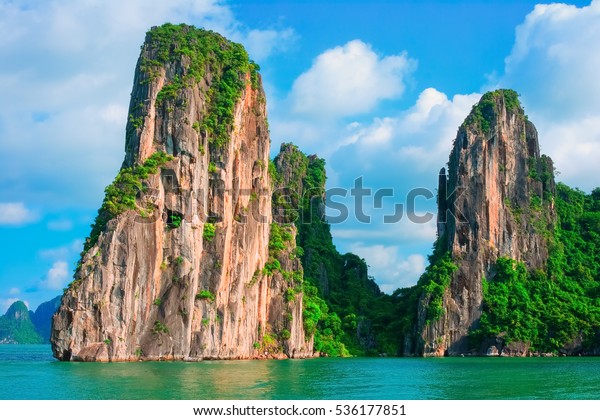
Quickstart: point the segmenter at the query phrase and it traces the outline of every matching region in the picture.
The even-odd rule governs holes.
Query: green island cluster
[[[24,344],[42,344],[48,341],[40,335],[30,317],[30,313],[24,302],[20,301],[16,301],[10,306],[5,315],[0,315],[0,343],[6,342]]]
[[[285,293],[285,301],[292,302],[298,293],[303,293],[303,320],[307,338],[314,335],[314,350],[331,356],[402,355],[404,343],[417,338],[417,309],[420,301],[427,300],[426,324],[439,319],[443,312],[443,297],[459,264],[445,248],[446,237],[440,237],[436,242],[427,269],[415,286],[399,289],[390,295],[383,294],[372,276],[368,275],[366,261],[352,253],[340,254],[334,246],[330,230],[323,214],[326,176],[324,159],[307,156],[291,144],[284,144],[279,156],[269,162],[268,171],[274,187],[273,208],[281,210],[283,217],[271,225],[268,262],[253,277],[280,272],[289,285]],[[505,203],[516,217],[526,210],[538,231],[549,243],[550,254],[546,270],[529,271],[523,263],[500,257],[496,262],[496,276],[483,280],[483,313],[479,323],[469,334],[473,345],[501,335],[506,343],[513,341],[530,342],[532,350],[555,353],[579,336],[585,344],[600,345],[600,214],[600,188],[590,194],[559,184],[555,192],[545,189],[542,197],[530,197],[530,209],[520,209]],[[167,24],[148,31],[146,48],[139,63],[143,76],[140,83],[151,83],[165,66],[179,68],[178,74],[167,81],[157,97],[157,105],[169,109],[177,103],[183,90],[201,82],[208,72],[211,76],[207,98],[207,110],[200,120],[192,123],[193,128],[208,137],[209,143],[217,148],[227,144],[233,123],[234,106],[249,81],[255,89],[259,87],[258,66],[250,60],[244,48],[213,32],[182,25]],[[113,183],[106,188],[106,195],[85,244],[82,256],[95,245],[110,220],[128,210],[136,210],[143,216],[154,209],[139,207],[136,198],[145,188],[145,181],[174,157],[158,151],[141,164],[121,169]],[[507,110],[526,119],[516,92],[509,89],[486,93],[462,125],[488,134],[495,121],[499,95]],[[545,184],[552,176],[552,166],[546,156],[529,163],[529,177]],[[291,336],[285,327],[276,338],[266,331],[256,348],[267,348]],[[143,124],[143,106],[132,106],[128,130],[139,130]],[[303,271],[291,272],[282,270],[281,258],[301,259]],[[548,202],[554,202],[558,222],[552,228],[543,223]],[[216,225],[206,222],[203,232],[204,241],[212,241],[216,233]],[[216,298],[210,291],[200,291],[195,299],[212,301]],[[292,223],[297,228],[296,247],[289,252],[293,240]],[[280,167],[291,168],[286,181]],[[154,327],[155,334],[166,331],[162,324]],[[171,220],[170,228],[177,228],[181,220]],[[210,173],[216,172],[215,164],[211,162]]]

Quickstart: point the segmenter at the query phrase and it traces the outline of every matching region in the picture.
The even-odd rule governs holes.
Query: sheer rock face
[[[450,157],[447,178],[443,169],[440,173],[440,181],[438,203],[438,239],[451,254],[452,259],[458,267],[444,296],[442,316],[436,321],[426,322],[427,299],[423,298],[419,304],[418,331],[422,331],[416,353],[428,356],[456,355],[468,353],[482,353],[480,349],[471,349],[468,339],[469,329],[477,325],[482,309],[482,278],[493,279],[494,265],[498,257],[503,256],[525,262],[530,270],[544,268],[548,257],[548,245],[543,232],[553,224],[555,217],[550,193],[555,189],[552,160],[545,156],[540,156],[537,132],[533,124],[526,119],[513,91],[496,91],[485,95],[458,131]],[[545,208],[544,212],[532,211],[536,206]],[[481,124],[489,124],[487,131]],[[508,95],[514,95],[510,104]]]
[[[130,107],[124,168],[140,165],[155,152],[163,151],[174,157],[145,181],[145,188],[136,198],[137,210],[128,210],[110,221],[95,244],[83,256],[73,284],[64,294],[61,305],[54,317],[51,340],[55,357],[61,360],[118,361],[145,359],[158,360],[243,359],[265,357],[306,357],[312,354],[312,342],[306,342],[302,321],[302,295],[289,304],[284,297],[288,285],[280,273],[262,275],[262,270],[269,257],[269,240],[271,221],[271,183],[267,168],[270,143],[267,125],[265,98],[260,82],[251,84],[250,72],[245,75],[246,83],[235,105],[228,141],[223,145],[216,145],[199,125],[209,112],[208,93],[218,75],[207,65],[201,80],[182,86],[174,97],[157,101],[158,92],[188,72],[189,60],[184,54],[179,59],[154,68],[152,77],[142,68],[145,62],[156,59],[157,52],[146,39],[136,70]],[[282,265],[289,269],[300,269],[298,260],[288,257]],[[276,345],[263,346],[265,335],[276,338]],[[287,340],[279,334],[285,328],[290,334]],[[282,252],[282,259],[291,252],[288,248]],[[214,238],[209,232],[214,227]]]

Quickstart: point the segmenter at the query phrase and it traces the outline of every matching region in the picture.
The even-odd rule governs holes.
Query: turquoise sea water
[[[171,362],[93,363],[69,363],[54,361],[49,346],[0,345],[0,399],[337,399],[391,399],[395,400],[422,399],[600,399],[600,358],[451,358],[431,359],[409,358],[371,358],[246,361],[209,361],[197,363]]]

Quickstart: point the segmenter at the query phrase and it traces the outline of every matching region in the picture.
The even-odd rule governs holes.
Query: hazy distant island
[[[6,313],[0,317],[0,344],[48,344],[49,342],[51,327],[51,318],[56,311],[60,304],[61,296],[58,296],[50,301],[40,304],[35,312],[29,310],[23,301],[17,301],[11,304]]]
[[[251,61],[243,47],[212,32],[185,25],[166,24],[149,30],[136,67],[126,130],[124,163],[113,183],[109,185],[74,276],[54,316],[50,340],[57,359],[91,361],[304,358],[319,356],[380,355],[399,356],[600,354],[600,188],[588,194],[555,182],[553,160],[540,154],[536,127],[525,116],[516,92],[506,89],[485,93],[459,128],[446,166],[439,172],[437,237],[428,267],[416,285],[387,295],[381,292],[360,256],[337,253],[325,215],[325,162],[316,156],[307,156],[291,143],[282,144],[278,156],[271,160],[265,96],[258,65]],[[18,303],[5,322],[21,322],[28,337],[42,340]]]

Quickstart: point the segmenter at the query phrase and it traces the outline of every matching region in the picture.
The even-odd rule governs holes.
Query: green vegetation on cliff
[[[175,25],[167,23],[161,26],[152,28],[147,34],[148,55],[140,60],[139,69],[146,74],[142,83],[147,83],[158,76],[163,66],[176,63],[182,67],[182,72],[166,83],[158,94],[157,105],[176,100],[182,90],[200,82],[206,77],[210,87],[207,100],[208,107],[198,129],[207,134],[210,142],[218,146],[226,145],[233,123],[234,107],[246,86],[248,77],[254,88],[258,88],[258,74],[259,66],[250,60],[247,53],[242,45],[230,41],[215,32],[196,28],[185,24]]]
[[[341,255],[334,246],[329,225],[324,218],[325,176],[325,161],[314,156],[307,157],[292,144],[284,144],[274,162],[280,172],[269,170],[276,186],[272,204],[283,221],[294,222],[298,228],[297,243],[301,250],[301,258],[304,271],[304,321],[306,333],[315,333],[315,350],[334,356],[376,354],[380,353],[397,354],[397,334],[389,327],[393,322],[393,298],[382,293],[372,277],[368,277],[366,261],[353,254]]]
[[[399,336],[398,343],[403,343],[415,337],[418,321],[418,306],[421,299],[427,302],[427,311],[425,315],[425,322],[429,323],[440,318],[443,312],[443,297],[451,282],[453,273],[457,270],[457,265],[453,262],[449,252],[445,249],[446,237],[444,236],[435,241],[432,254],[428,256],[429,264],[415,286],[396,290],[392,295],[398,303],[394,310],[394,327]],[[402,353],[400,346],[397,352]]]
[[[474,105],[471,112],[463,124],[463,126],[469,126],[477,128],[486,133],[489,132],[496,120],[498,99],[502,98],[507,111],[524,115],[520,102],[518,98],[518,93],[510,89],[500,89],[485,93],[477,104]]]
[[[141,165],[121,169],[119,173],[111,185],[105,188],[105,197],[96,217],[89,237],[86,240],[82,256],[91,248],[96,244],[100,235],[105,229],[108,222],[124,212],[128,210],[134,210],[138,209],[136,198],[138,194],[144,190],[144,181],[148,179],[149,175],[157,173],[160,168],[172,159],[173,157],[163,152],[157,152],[152,155]]]
[[[444,253],[441,257],[437,258],[434,254],[434,258],[430,259],[431,264],[427,268],[425,272],[420,278],[417,284],[429,302],[427,306],[426,322],[434,321],[439,319],[443,312],[443,298],[445,293],[451,282],[453,273],[458,269],[452,260],[449,253]]]
[[[472,331],[471,336],[477,342],[488,337],[502,336],[506,342],[516,341],[529,342],[534,350],[546,352],[576,351],[582,344],[585,349],[598,347],[600,343],[600,189],[595,189],[591,195],[558,183],[555,200],[558,222],[550,238],[550,254],[546,271],[528,271],[525,264],[501,257],[496,262],[496,275],[491,279],[484,281],[484,311],[478,328]]]

